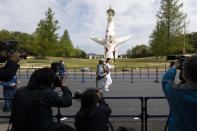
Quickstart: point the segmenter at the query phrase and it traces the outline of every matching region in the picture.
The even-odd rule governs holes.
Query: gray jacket
[[[97,66],[97,70],[96,75],[97,73],[96,82],[96,88],[99,89],[104,89],[106,82],[106,77],[105,70],[103,65],[98,64]]]

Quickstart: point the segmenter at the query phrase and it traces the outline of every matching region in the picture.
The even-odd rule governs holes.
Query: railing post
[[[125,78],[124,69],[125,71],[124,67],[122,71],[123,71],[123,80]]]
[[[165,65],[165,73],[167,68],[165,63]]]
[[[144,98],[142,96],[140,100],[141,100],[141,131],[144,131]]]
[[[145,124],[145,131],[147,131],[147,121],[148,117],[147,110],[147,102],[148,98],[146,97],[145,96],[145,101],[144,114],[145,120],[144,118]]]
[[[28,67],[27,69],[27,78],[28,76]]]
[[[131,66],[131,79],[130,83],[131,83],[135,82],[133,80],[133,68]]]
[[[115,68],[115,80],[116,78],[116,73],[117,71],[115,66]]]
[[[61,116],[60,111],[60,107],[58,107],[58,114],[56,115],[58,122],[59,124],[60,122]]]
[[[19,67],[19,79],[21,75],[21,71]]]
[[[158,67],[156,67],[156,78],[155,82],[158,83],[159,83],[158,76]]]
[[[148,68],[148,74],[147,72],[148,76],[148,81],[149,79],[149,75],[150,77],[149,71],[150,73],[149,68],[150,67],[146,67]]]
[[[141,79],[141,66],[140,68],[140,81]]]
[[[84,76],[85,78],[84,74],[84,70],[82,68],[82,83],[81,81],[82,85],[85,81],[85,79]]]
[[[66,68],[67,74],[66,72],[67,78],[68,79],[69,78],[69,74],[68,70],[69,72],[68,68]]]
[[[75,75],[74,73],[75,76],[75,80],[76,78],[76,74],[77,76],[76,71],[76,66],[74,69]]]
[[[92,77],[92,66],[91,68],[91,79]]]

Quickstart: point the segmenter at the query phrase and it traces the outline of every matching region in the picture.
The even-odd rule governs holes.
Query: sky
[[[91,53],[104,54],[104,48],[100,45],[89,39],[90,36],[94,36],[104,38],[107,23],[106,10],[111,6],[115,11],[114,22],[116,27],[116,31],[117,37],[122,37],[132,35],[131,39],[118,47],[118,54],[125,54],[127,50],[137,45],[144,44],[148,45],[150,35],[155,26],[156,22],[156,14],[160,7],[160,0],[0,0],[0,30],[5,29],[11,31],[18,31],[32,34],[35,30],[40,20],[45,18],[45,13],[49,6],[55,13],[55,17],[59,22],[59,26],[61,27],[57,32],[61,37],[65,29],[67,29],[74,46],[79,48],[83,50],[87,53]],[[189,21],[189,25],[187,27],[187,33],[197,32],[197,0],[179,0],[184,3],[183,12],[187,14],[187,21]]]

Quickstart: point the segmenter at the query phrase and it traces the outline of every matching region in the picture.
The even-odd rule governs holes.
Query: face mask
[[[6,62],[7,58],[8,57],[4,57],[0,56],[0,63],[2,63]]]

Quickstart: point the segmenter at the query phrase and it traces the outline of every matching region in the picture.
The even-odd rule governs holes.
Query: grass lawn
[[[69,67],[96,67],[98,63],[98,59],[96,60],[83,59],[75,58],[69,58],[55,57],[51,57],[53,58],[39,59],[33,58],[29,58],[25,60],[21,60],[20,63],[21,67],[50,67],[51,62],[58,62],[59,60],[63,60],[66,66]],[[155,57],[145,57],[147,58],[142,58],[124,59],[116,59],[116,67],[148,67],[146,66],[153,67],[159,67],[164,68],[166,63],[167,67],[169,64],[169,62],[166,62],[165,59],[162,59],[156,60]]]

